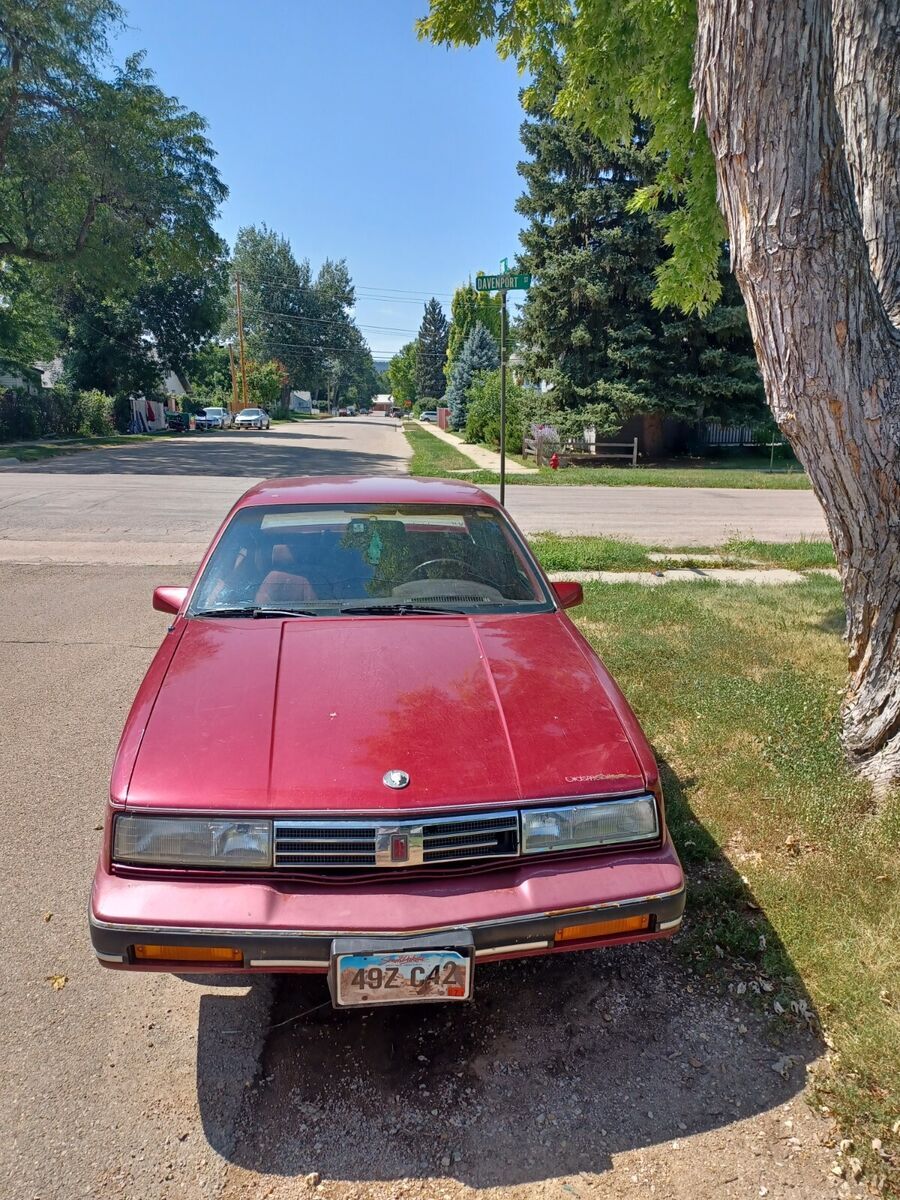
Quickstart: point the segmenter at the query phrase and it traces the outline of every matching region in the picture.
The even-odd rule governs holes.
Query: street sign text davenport
[[[506,273],[508,274],[488,275],[484,274],[476,276],[475,285],[477,291],[494,291],[525,290],[531,286],[532,278],[531,274],[524,274]]]

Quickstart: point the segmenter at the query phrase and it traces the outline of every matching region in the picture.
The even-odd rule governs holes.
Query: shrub
[[[466,442],[480,442],[495,448],[500,447],[500,370],[479,372],[474,378],[470,386],[465,428]],[[523,439],[523,403],[526,399],[526,389],[507,381],[506,402],[506,435],[507,447],[516,452],[521,451]]]
[[[82,410],[78,431],[81,436],[108,436],[114,433],[116,428],[114,418],[119,416],[119,403],[106,394],[97,390],[79,392],[79,399]],[[130,419],[130,400],[127,407]]]
[[[470,395],[465,428],[466,441],[481,442],[494,448],[500,448],[500,369],[477,373],[470,387]],[[562,414],[553,410],[550,398],[534,388],[513,383],[507,375],[507,447],[516,454],[523,449],[525,432],[535,423],[542,424],[549,423],[558,426],[558,419]]]
[[[62,437],[73,437],[79,434],[83,419],[84,411],[80,393],[72,390],[61,384],[57,384],[50,393],[45,395],[44,402],[45,409],[44,434]]]
[[[41,435],[43,423],[42,407],[40,398],[19,390],[9,389],[0,394],[0,442],[32,439]]]

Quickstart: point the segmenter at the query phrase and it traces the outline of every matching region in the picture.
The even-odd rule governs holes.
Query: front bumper
[[[489,872],[404,880],[395,872],[383,882],[313,884],[290,880],[226,881],[115,875],[98,866],[90,899],[90,933],[96,955],[103,964],[121,969],[177,971],[327,972],[334,937],[392,937],[399,945],[424,933],[471,930],[477,960],[509,958],[671,936],[679,927],[685,903],[685,881],[675,849],[668,840],[660,848],[578,859],[549,861],[542,859]],[[219,966],[135,960],[134,945],[146,943],[161,946],[224,946],[241,949],[242,963]],[[651,918],[646,932],[604,933],[602,924],[645,914]],[[596,923],[601,926],[582,940],[555,944],[556,931],[565,926]]]

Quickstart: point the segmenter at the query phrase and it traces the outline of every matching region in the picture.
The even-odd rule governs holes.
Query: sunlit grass
[[[735,539],[718,546],[673,548],[651,547],[626,539],[597,536],[567,536],[547,532],[534,535],[529,540],[542,565],[549,571],[602,570],[656,570],[671,566],[785,567],[798,570],[833,566],[835,561],[830,542],[806,540],[784,543],[770,543]],[[704,561],[704,556],[715,554],[721,561],[712,565]],[[649,557],[654,551],[665,556],[662,560]]]
[[[656,590],[633,584],[586,584],[586,602],[575,618],[617,677],[665,765],[672,828],[691,880],[691,923],[682,945],[716,972],[715,948],[769,972],[788,997],[805,988],[836,1049],[835,1068],[821,1086],[840,1121],[863,1153],[873,1137],[892,1143],[891,1123],[900,1116],[900,863],[896,852],[900,827],[900,792],[877,808],[867,787],[847,770],[838,744],[839,704],[846,671],[841,592],[835,580],[815,575],[805,582],[778,588],[674,583]],[[875,1173],[889,1169],[872,1158]]]

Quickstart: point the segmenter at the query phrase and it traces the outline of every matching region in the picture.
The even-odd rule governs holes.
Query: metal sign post
[[[501,386],[500,397],[500,501],[501,505],[505,505],[506,461],[506,334],[507,312],[507,294],[504,289],[501,293],[500,357]]]
[[[476,291],[481,292],[499,291],[501,296],[500,359],[501,387],[500,402],[500,503],[505,505],[506,475],[506,370],[507,316],[507,290],[526,290],[531,287],[532,277],[530,273],[509,272],[507,259],[502,259],[503,273],[498,275],[486,275],[482,273],[476,274],[475,285]]]

